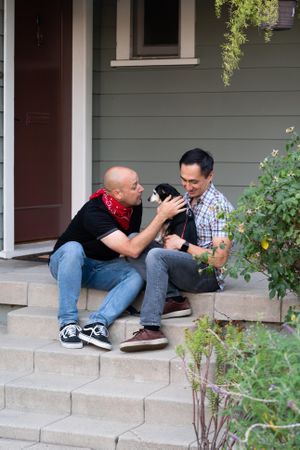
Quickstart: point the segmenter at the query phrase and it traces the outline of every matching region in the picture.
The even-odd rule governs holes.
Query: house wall
[[[3,51],[4,29],[4,24],[3,20],[4,14],[4,9],[3,0],[0,0],[0,251],[3,247]]]
[[[197,0],[197,54],[201,63],[195,67],[162,67],[110,68],[110,60],[115,58],[115,46],[116,0],[94,0],[94,71],[93,94],[93,189],[99,188],[104,170],[114,164],[124,164],[136,169],[145,188],[144,204],[145,208],[144,223],[154,214],[145,199],[158,182],[168,182],[179,186],[178,160],[185,150],[195,147],[201,147],[213,153],[216,163],[215,184],[235,203],[243,188],[258,177],[258,163],[275,148],[283,149],[285,138],[285,129],[289,126],[296,126],[300,131],[300,19],[291,31],[275,32],[271,44],[264,44],[262,33],[254,29],[250,34],[250,42],[243,47],[245,55],[240,64],[240,70],[235,73],[230,87],[226,88],[222,85],[220,46],[224,31],[224,21],[216,19],[213,0]]]

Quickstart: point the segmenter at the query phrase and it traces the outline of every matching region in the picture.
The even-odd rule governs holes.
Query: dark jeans
[[[160,326],[161,316],[163,310],[166,297],[170,297],[179,295],[179,290],[187,291],[195,293],[208,292],[213,292],[219,289],[215,275],[205,270],[199,273],[199,266],[190,254],[175,250],[170,250],[164,249],[158,244],[154,243],[149,248],[144,251],[138,259],[129,259],[130,262],[143,278],[147,282],[144,299],[141,311],[141,324],[144,325]]]

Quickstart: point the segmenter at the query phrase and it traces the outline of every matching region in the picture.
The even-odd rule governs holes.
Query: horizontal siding
[[[280,92],[274,91],[271,97],[269,92],[228,92],[222,96],[218,93],[168,93],[118,94],[94,95],[93,111],[93,115],[97,117],[123,117],[130,116],[161,117],[165,116],[172,117],[181,117],[190,116],[205,117],[215,116],[217,111],[219,116],[275,116],[279,114],[284,116],[299,115],[300,95],[300,90],[297,92]],[[280,111],[277,109],[280,103]]]
[[[224,117],[140,117],[120,117],[95,117],[93,123],[94,131],[94,138],[116,138],[121,139],[144,138],[160,138],[169,139],[173,138],[186,139],[196,139],[207,138],[211,136],[218,139],[229,138],[238,139],[255,137],[261,139],[282,139],[285,134],[285,128],[283,131],[283,124],[292,125],[296,124],[299,120],[299,116],[281,116],[271,117],[267,116],[263,117],[259,116],[243,117],[238,116]]]
[[[184,151],[197,147],[208,149],[214,154],[217,162],[237,162],[237,148],[240,149],[238,157],[238,162],[251,163],[258,163],[274,149],[283,149],[285,144],[285,140],[249,139],[218,139],[212,137],[209,139],[202,138],[196,139],[185,138],[181,139],[145,139],[122,139],[111,138],[105,139],[94,139],[93,144],[93,148],[94,162],[98,162],[103,161],[111,163],[112,165],[120,162],[125,163],[135,162],[139,154],[138,160],[146,162],[165,161],[178,162]]]
[[[115,58],[115,41],[116,0],[95,0],[93,99],[93,188],[100,187],[104,170],[115,164],[124,164],[136,169],[145,188],[144,200],[148,196],[155,184],[164,181],[172,183],[180,188],[178,176],[178,161],[184,151],[198,146],[212,152],[216,162],[215,184],[234,204],[244,188],[259,175],[259,161],[271,153],[273,148],[284,150],[286,126],[296,126],[300,131],[300,20],[296,20],[292,30],[274,34],[271,43],[264,44],[263,33],[254,29],[249,32],[249,42],[243,47],[244,53],[239,70],[235,73],[230,87],[224,88],[221,78],[221,54],[220,47],[225,29],[224,19],[218,20],[215,16],[212,0],[197,0],[196,52],[201,64],[191,67],[152,67],[110,68],[110,60]],[[144,225],[155,212],[145,200]]]

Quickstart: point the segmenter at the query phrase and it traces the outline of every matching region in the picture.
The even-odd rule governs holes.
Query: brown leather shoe
[[[167,298],[164,307],[163,313],[161,317],[163,319],[171,318],[182,317],[188,316],[192,314],[191,306],[187,297],[184,297],[184,301],[182,302],[177,302],[172,298]]]
[[[168,344],[168,340],[165,336],[160,330],[156,331],[144,329],[140,329],[139,331],[135,332],[133,337],[125,341],[120,344],[120,350],[126,352],[130,352],[146,350],[151,350],[162,349]]]

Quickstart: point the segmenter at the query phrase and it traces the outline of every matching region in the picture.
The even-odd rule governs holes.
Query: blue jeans
[[[50,258],[49,266],[52,276],[58,281],[59,297],[58,319],[61,326],[74,322],[78,322],[78,316],[77,303],[80,293],[81,287],[90,288],[109,291],[98,311],[91,313],[89,319],[88,323],[100,322],[108,327],[116,318],[120,316],[133,301],[144,286],[144,282],[142,278],[134,268],[122,257],[107,261],[99,261],[86,257],[82,245],[74,241],[70,241],[60,247]]]
[[[130,258],[130,262],[147,282],[143,304],[141,310],[141,325],[160,326],[161,316],[166,298],[179,295],[179,290],[187,291],[196,293],[217,291],[219,288],[215,275],[209,273],[205,270],[199,274],[199,266],[190,254],[175,250],[170,250],[159,248],[155,243],[155,247],[151,246],[137,259]]]

